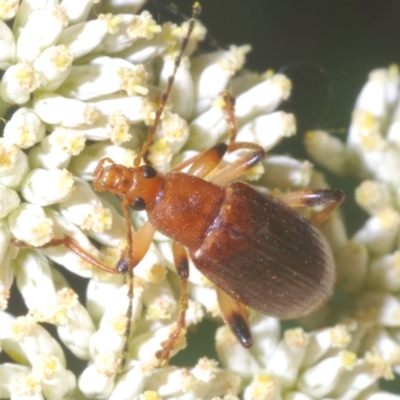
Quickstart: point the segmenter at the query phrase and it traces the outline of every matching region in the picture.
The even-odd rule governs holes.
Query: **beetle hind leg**
[[[278,197],[278,199],[290,207],[295,208],[300,208],[316,206],[325,206],[325,208],[311,217],[310,220],[314,225],[322,224],[329,216],[344,200],[344,194],[341,190],[331,189],[304,189],[284,194]]]
[[[245,305],[234,299],[226,293],[220,288],[216,287],[217,293],[218,302],[220,309],[222,315],[225,322],[230,328],[232,332],[243,347],[250,348],[253,344],[250,327],[248,319],[247,311]]]
[[[188,284],[189,268],[188,257],[185,248],[176,242],[173,242],[173,251],[174,263],[178,274],[181,280],[181,289],[179,303],[179,315],[177,324],[173,332],[172,331],[167,340],[162,343],[162,349],[155,354],[160,359],[160,367],[163,367],[167,365],[169,361],[171,352],[175,349],[181,340],[186,334],[186,321],[185,319],[188,306]]]

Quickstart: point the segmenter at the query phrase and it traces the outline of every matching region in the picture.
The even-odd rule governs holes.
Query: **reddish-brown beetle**
[[[236,130],[233,99],[228,92],[224,94],[226,119],[230,128],[230,145],[220,143],[208,150],[195,156],[162,175],[149,165],[139,165],[148,150],[172,87],[175,75],[200,8],[196,2],[188,32],[175,63],[175,67],[168,84],[147,139],[135,160],[133,169],[116,164],[110,159],[101,159],[95,171],[94,188],[99,191],[108,191],[121,197],[127,233],[127,246],[115,270],[108,267],[89,255],[70,237],[54,240],[47,245],[63,244],[96,266],[113,273],[129,273],[130,277],[134,268],[147,253],[156,229],[174,240],[173,251],[175,264],[182,283],[179,320],[177,327],[158,354],[162,365],[167,363],[171,352],[185,328],[185,312],[187,307],[188,251],[196,267],[216,285],[220,308],[224,319],[244,347],[251,347],[252,341],[246,305],[265,314],[281,318],[293,318],[305,315],[321,307],[332,294],[335,280],[335,269],[331,251],[324,238],[314,225],[323,221],[344,199],[343,193],[338,190],[303,190],[283,195],[277,199],[261,193],[243,182],[230,182],[239,177],[262,160],[266,154],[262,148],[252,143],[235,142]],[[217,167],[226,152],[232,152],[241,149],[249,150],[248,154],[218,171],[208,180],[204,179]],[[149,221],[133,234],[128,211],[129,207],[147,212]],[[326,205],[325,209],[315,215],[309,220],[301,216],[291,208]]]

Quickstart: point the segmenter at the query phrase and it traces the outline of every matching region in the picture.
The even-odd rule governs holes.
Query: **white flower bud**
[[[337,278],[337,284],[345,293],[354,293],[358,291],[365,282],[367,272],[368,252],[365,246],[355,240],[349,240],[344,248],[336,254]]]
[[[354,109],[352,116],[352,120],[348,131],[347,142],[347,146],[355,153],[361,157],[360,152],[367,150],[378,150],[384,148],[384,141],[381,134],[381,122],[373,115],[369,112],[364,110]]]
[[[264,159],[262,163],[264,167],[265,172],[261,178],[259,184],[272,189],[277,188],[285,189],[290,188],[295,189],[309,186],[312,172],[312,164],[307,161],[300,161],[288,156],[280,155],[271,155]]]
[[[392,250],[396,240],[400,224],[400,216],[398,212],[391,208],[386,208],[368,219],[362,228],[354,235],[354,239],[365,245],[369,251],[377,255],[388,253]]]
[[[145,390],[146,384],[154,369],[151,365],[144,363],[137,362],[132,368],[121,376],[115,386],[112,393],[109,398],[109,400],[129,400],[138,396]],[[156,396],[151,400],[159,400]],[[138,399],[142,400],[142,396],[138,397]]]
[[[202,305],[198,302],[189,299],[188,304],[188,308],[186,312],[185,321],[187,326],[196,325],[200,323],[203,319],[205,314]]]
[[[0,1],[0,20],[2,20],[6,21],[11,19],[14,18],[17,12],[19,4],[19,0],[4,0]]]
[[[14,272],[11,261],[15,257],[16,249],[12,246],[10,246],[10,242],[11,236],[8,228],[4,220],[0,224],[0,261],[1,265],[0,272],[0,311],[7,309],[8,305],[8,301],[10,297],[10,289],[12,284],[14,280]],[[0,350],[1,348],[1,336],[0,334]]]
[[[58,41],[58,44],[62,44],[69,48],[74,53],[74,59],[77,59],[89,53],[99,45],[104,38],[107,32],[107,21],[100,19],[92,20],[75,24],[68,27],[63,30]],[[80,1],[79,4],[85,3],[84,1]]]
[[[82,66],[76,66],[72,67],[71,72],[60,89],[59,92],[66,97],[71,97],[75,99],[85,101],[123,90],[130,96],[135,95],[144,95],[148,94],[147,83],[148,74],[142,64],[134,65],[120,58],[112,58],[104,56],[93,59],[89,64]]]
[[[361,354],[367,353],[371,349],[381,355],[383,359],[391,365],[398,370],[400,361],[400,346],[396,339],[389,333],[387,329],[380,327],[375,327],[370,329],[364,340],[363,340],[361,348],[359,350]]]
[[[36,146],[29,151],[29,160],[31,168],[59,169],[63,169],[67,167],[70,160],[73,155],[78,155],[83,150],[86,138],[77,130],[60,127],[54,130],[51,134],[47,136]]]
[[[268,113],[275,110],[279,104],[290,96],[291,88],[291,82],[284,74],[277,74],[272,76],[268,76],[267,79],[238,96],[236,100],[235,112],[239,123],[251,120],[257,116]]]
[[[14,335],[12,327],[16,320],[16,317],[4,311],[0,311],[0,332],[1,350],[7,354],[11,355],[21,363],[26,365],[29,363],[24,352],[21,348],[21,345]],[[0,374],[0,381],[4,376]],[[23,368],[21,365],[19,367]]]
[[[261,400],[265,399],[272,400],[282,400],[281,391],[278,379],[271,374],[265,371],[261,370],[262,371],[257,371],[257,373],[253,375],[251,383],[245,388],[243,396],[243,400]]]
[[[218,328],[216,332],[216,350],[221,364],[226,368],[232,371],[241,377],[249,379],[250,378],[259,371],[260,366],[259,365],[258,357],[256,358],[246,349],[243,348],[229,328],[225,325]]]
[[[244,125],[239,131],[236,140],[239,142],[243,141],[248,142],[252,142],[260,145],[264,150],[268,151],[278,143],[282,138],[293,136],[296,132],[296,120],[294,114],[286,113],[282,111],[279,111],[258,117]]]
[[[156,352],[162,348],[161,344],[168,339],[169,335],[175,330],[176,324],[161,326],[158,324],[158,328],[153,331],[148,331],[134,336],[129,342],[129,349],[128,360],[136,360],[148,363],[154,366],[159,365],[159,360],[156,356]],[[182,349],[186,347],[186,330],[184,329],[181,333],[175,345],[174,349],[170,352],[170,356],[172,357]]]
[[[167,23],[163,24],[161,34],[155,34],[152,39],[138,39],[128,48],[118,54],[120,57],[134,64],[143,63],[150,63],[156,57],[164,53],[167,48],[171,46],[171,36],[176,39],[176,34],[171,26],[175,26],[175,30],[177,25]],[[135,35],[135,28],[132,33]],[[141,33],[139,28],[139,34]]]
[[[166,112],[161,122],[159,128],[156,132],[155,136],[155,140],[162,138],[166,140],[170,146],[172,152],[175,154],[179,152],[187,141],[189,134],[189,128],[187,122],[177,114]]]
[[[346,370],[353,368],[357,360],[356,354],[347,351],[343,351],[336,356],[324,359],[317,364],[304,371],[297,382],[298,389],[314,398],[323,398],[335,388],[337,387],[343,378]]]
[[[43,51],[39,57],[34,61],[33,65],[35,69],[39,74],[41,90],[50,91],[54,91],[60,87],[71,71],[73,58],[73,51],[64,45],[59,45],[57,46],[53,46]]]
[[[279,378],[280,384],[282,388],[290,388],[296,380],[300,368],[306,352],[306,348],[308,344],[308,336],[301,328],[285,330],[284,337],[278,345],[267,364],[267,369],[270,373]]]
[[[53,238],[53,221],[47,217],[42,207],[27,203],[22,203],[16,210],[9,214],[8,219],[10,230],[14,237],[34,247],[42,246]]]
[[[356,188],[355,193],[355,199],[358,205],[365,210],[369,214],[373,215],[378,213],[386,208],[393,206],[388,186],[380,182],[369,180],[365,180]]]
[[[68,23],[68,18],[63,8],[58,6],[56,6],[46,10],[37,10],[29,15],[26,25],[19,30],[19,35],[17,41],[17,57],[19,61],[26,62],[33,62],[40,54],[45,49],[55,44],[61,33]]]
[[[368,286],[374,289],[380,289],[387,290],[391,292],[396,292],[400,290],[400,251],[396,251],[390,254],[385,254],[372,260],[369,266],[368,274],[367,279]]]
[[[145,10],[139,15],[133,15],[131,10],[126,14],[120,14],[118,23],[116,26],[116,32],[109,32],[101,43],[96,49],[96,52],[104,54],[110,54],[120,52],[128,48],[138,39],[152,39],[155,34],[161,32],[161,26],[157,25],[149,12]]]
[[[396,74],[391,73],[386,69],[377,69],[369,73],[368,81],[364,86],[359,94],[354,108],[370,112],[373,116],[380,118],[386,118],[387,108],[398,96],[399,89],[394,87],[399,84],[398,70]],[[397,92],[397,97],[394,93]]]
[[[44,400],[40,383],[40,380],[32,375],[27,373],[20,373],[14,375],[11,380],[9,389],[10,393],[10,397],[14,400],[21,400],[25,399],[34,400]]]
[[[109,139],[116,145],[132,140],[132,136],[129,123],[126,117],[119,111],[114,110],[113,112],[106,117],[102,116],[92,125],[85,129],[77,129],[76,133],[84,136],[86,139],[91,140],[100,141]]]
[[[288,392],[285,396],[285,400],[314,400],[313,398],[300,392],[295,391],[297,392]]]
[[[120,13],[130,13],[134,14],[138,12],[146,2],[146,0],[107,0],[103,3],[105,3],[105,7],[108,12],[111,12],[115,14]]]
[[[102,204],[88,183],[82,179],[76,178],[76,189],[73,194],[60,205],[59,208],[64,217],[84,230],[93,230],[96,232],[102,232],[111,228],[112,221],[111,210],[103,208]]]
[[[337,212],[333,212],[325,222],[321,225],[320,224],[320,229],[326,239],[332,250],[332,251],[335,256],[343,250],[347,244],[348,239],[347,234],[346,227],[343,220],[342,216]],[[360,250],[360,257],[362,254],[363,250]]]
[[[119,95],[113,95],[107,96],[98,101],[88,102],[88,105],[93,106],[96,110],[98,112],[104,116],[108,117],[111,113],[121,112],[126,119],[131,123],[141,122],[146,119],[147,109],[149,106],[148,101],[145,97],[141,96],[127,96],[117,94]]]
[[[28,202],[42,206],[46,206],[64,201],[71,196],[75,188],[73,175],[66,169],[62,170],[56,169],[49,170],[41,169],[32,169],[23,181],[21,191],[23,197]]]
[[[397,400],[399,395],[391,393],[378,390],[374,391],[370,391],[363,395],[363,400]]]
[[[159,172],[164,174],[168,172],[171,168],[171,162],[173,154],[170,143],[165,139],[161,138],[153,142],[149,149],[149,154],[148,158],[155,169]]]
[[[60,5],[65,11],[69,21],[69,25],[74,25],[78,23],[82,22],[86,20],[91,9],[93,5],[97,1],[91,0],[81,0],[78,2],[74,0],[61,0]]]
[[[56,357],[48,355],[41,355],[36,361],[32,369],[32,375],[40,379],[40,384],[43,394],[47,400],[56,400],[69,397],[73,393],[76,388],[76,379],[73,373],[65,368]]]
[[[15,61],[15,39],[13,34],[10,28],[1,19],[1,4],[0,6],[0,70],[5,70],[12,65]],[[18,1],[12,0],[17,4],[18,4]]]
[[[376,316],[376,321],[380,324],[387,327],[400,327],[400,300],[395,296],[386,292],[377,292],[371,291],[366,293],[357,299],[357,304],[359,309],[374,309]]]
[[[86,124],[90,125],[94,123],[99,116],[95,109],[81,101],[66,98],[55,93],[47,92],[40,92],[35,94],[33,101],[33,109],[45,123],[56,125],[61,125],[64,127],[77,127]]]
[[[20,203],[20,199],[18,195],[18,193],[11,189],[1,186],[0,187],[0,218],[3,218],[7,216],[7,215],[18,207]]]
[[[304,138],[304,142],[306,150],[313,160],[333,173],[340,175],[344,175],[348,171],[347,152],[344,143],[338,139],[324,131],[318,130],[313,131],[308,131]]]
[[[143,297],[143,304],[147,307],[146,312],[145,318],[150,321],[165,320],[171,319],[175,312],[177,308],[177,303],[174,297],[172,289],[168,281],[164,279],[163,281],[156,285],[150,285],[145,291]]]
[[[8,142],[15,144],[21,148],[26,149],[41,141],[45,136],[45,126],[33,110],[25,107],[22,107],[15,111],[10,119],[5,126],[4,131],[4,138],[6,138]]]
[[[254,313],[254,315],[250,315],[251,329],[252,337],[254,342],[252,347],[248,350],[264,365],[268,365],[266,364],[274,352],[281,338],[280,325],[280,321],[276,318],[265,316],[259,313]]]
[[[97,271],[97,267],[94,266],[63,246],[59,245],[46,248],[42,250],[51,260],[63,266],[72,272],[83,277],[92,277],[94,271]],[[54,237],[58,238],[62,238],[66,235],[71,237],[87,252],[95,258],[98,257],[98,251],[84,234],[73,224],[67,220],[58,213],[50,208],[46,208],[46,214],[50,217],[53,224]]]
[[[112,354],[101,354],[96,357],[95,362],[87,367],[82,373],[79,378],[78,385],[81,392],[86,396],[90,398],[109,398],[114,386],[115,377],[118,370],[119,360]]]
[[[101,215],[102,221],[94,225],[97,226],[103,224],[108,221],[108,214],[111,220],[111,225],[108,230],[101,231],[97,231],[92,229],[87,232],[88,236],[100,243],[107,246],[117,246],[121,244],[125,240],[127,235],[125,225],[125,220],[123,216],[118,212],[114,206],[102,197],[97,197],[100,201],[101,206],[102,210]],[[118,207],[120,204],[117,199],[116,206]],[[112,264],[114,266],[118,260]]]
[[[199,151],[205,150],[216,144],[220,139],[228,130],[228,128],[221,107],[224,105],[222,97],[218,97],[214,102],[212,107],[195,118],[190,124],[190,147]]]
[[[190,36],[187,47],[184,53],[188,56],[191,56],[197,49],[198,43],[204,40],[207,34],[207,30],[205,26],[198,20],[196,20],[194,26],[192,33]],[[238,65],[244,64],[244,55],[248,52],[247,48],[251,49],[249,45],[244,45],[239,47],[232,45],[229,50],[232,53],[230,58],[227,62],[228,66],[232,66],[238,68]],[[176,49],[178,46],[179,48],[189,28],[189,20],[187,20],[182,23],[180,27],[176,30],[175,35],[178,40],[174,45]]]
[[[11,363],[5,363],[0,366],[0,379],[1,395],[5,398],[11,398],[11,396],[10,389],[14,389],[12,385],[16,376],[23,374],[24,376],[29,374],[30,370],[27,366]],[[14,397],[12,397],[13,399],[17,397],[15,397],[15,393],[13,393]]]
[[[145,281],[149,283],[156,284],[163,282],[166,276],[167,272],[165,265],[165,261],[161,252],[153,245],[151,245],[149,250],[139,264],[135,267],[134,271],[135,277],[139,277]]]
[[[195,93],[194,88],[194,83],[190,69],[189,71],[190,63],[188,58],[184,57],[175,77],[174,83],[170,93],[169,101],[173,104],[172,111],[178,114],[185,119],[190,119],[194,112],[194,97]],[[164,61],[159,80],[159,87],[165,90],[168,83],[168,79],[172,73],[173,69],[174,69],[175,57],[170,55],[165,55]]]
[[[66,363],[64,354],[61,347],[55,339],[50,334],[47,330],[35,322],[33,318],[29,316],[18,317],[12,324],[11,329],[15,339],[17,340],[30,363],[35,363],[39,356],[48,355],[52,355],[58,358],[61,364],[65,367]]]
[[[27,63],[17,63],[19,64],[12,65],[7,69],[2,78],[0,84],[0,95],[3,100],[10,103],[22,104],[29,100],[30,94],[38,88],[40,84],[39,74],[34,69],[32,65]]]
[[[43,254],[35,250],[27,249],[21,249],[18,254],[17,258],[13,262],[15,270],[17,286],[24,299],[24,301],[29,310],[39,310],[47,308],[47,306],[55,301],[55,297],[56,291],[53,282],[51,269],[48,261]]]
[[[394,146],[387,145],[383,151],[371,152],[373,156],[369,159],[366,162],[367,171],[370,171],[376,179],[383,182],[396,187],[400,186],[400,150]]]
[[[200,55],[194,58],[191,63],[191,69],[192,75],[196,77],[196,97],[195,114],[200,114],[209,108],[216,97],[224,90],[225,90],[230,78],[244,65],[246,55],[252,48],[248,45],[244,45],[239,47],[235,46],[231,46],[229,51],[220,51],[212,53],[208,53]]]
[[[56,311],[54,320],[51,319],[48,321],[57,325],[57,331],[59,336],[62,341],[77,358],[84,359],[89,359],[89,342],[95,331],[94,325],[87,311],[79,301],[76,293],[67,287],[57,292],[57,296],[55,305],[50,307],[49,312]],[[57,311],[61,309],[65,309],[65,317],[57,315]]]
[[[329,394],[334,398],[344,398],[350,392],[357,397],[367,391],[377,383],[379,378],[394,379],[393,373],[389,363],[383,359],[381,355],[380,356],[375,349],[366,353],[364,359],[362,359],[351,369],[344,375],[335,389]]]
[[[105,143],[96,143],[85,146],[84,150],[80,153],[79,157],[74,157],[71,161],[69,168],[73,174],[87,180],[93,180],[93,172],[99,161],[103,158],[109,157],[117,163],[129,167],[133,167],[133,162],[136,155],[132,150],[117,146],[113,146]]]
[[[338,353],[341,349],[345,349],[350,343],[352,339],[351,333],[352,327],[344,324],[338,324],[331,328],[326,328],[315,331],[309,332],[309,343],[307,347],[305,356],[302,364],[302,368],[308,368],[320,361],[325,355],[330,354]]]
[[[98,330],[93,335],[90,340],[90,352],[92,359],[99,354],[109,354],[113,353],[117,356],[121,356],[122,351],[126,343],[127,338],[125,336],[126,330],[129,324],[131,333],[135,330],[139,322],[142,309],[142,302],[141,298],[144,286],[142,281],[135,279],[134,293],[134,297],[132,305],[132,313],[128,321],[126,313],[129,305],[128,288],[126,284],[112,291],[112,297],[113,301],[105,303],[103,299],[98,299],[106,304],[101,305],[99,302],[97,306],[105,306],[104,313],[101,319]],[[105,295],[104,287],[101,292]],[[92,298],[92,306],[95,299]]]
[[[18,188],[20,185],[22,180],[28,172],[28,167],[27,158],[20,148],[15,145],[11,144],[4,138],[0,138],[0,184],[12,188]]]

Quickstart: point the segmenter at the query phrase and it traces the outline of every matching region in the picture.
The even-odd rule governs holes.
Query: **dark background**
[[[302,130],[316,127],[327,128],[345,128],[348,124],[354,101],[370,70],[399,61],[400,39],[400,1],[395,0],[220,0],[201,0],[202,13],[200,18],[207,28],[210,35],[220,47],[226,48],[231,44],[251,44],[253,49],[247,59],[247,67],[262,72],[270,68],[287,73],[294,81],[294,97],[291,104],[297,115],[300,124],[299,134]],[[183,14],[190,14],[192,0],[177,0],[173,2]],[[169,3],[162,0],[155,0],[160,10],[160,17],[166,19],[170,16],[166,10]]]

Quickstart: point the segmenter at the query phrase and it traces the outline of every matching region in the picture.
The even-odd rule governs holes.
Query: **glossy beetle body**
[[[241,182],[233,182],[220,186],[184,172],[172,171],[163,176],[156,173],[148,174],[148,166],[126,169],[125,185],[121,188],[121,182],[114,178],[116,167],[120,176],[122,166],[110,165],[98,172],[95,182],[97,190],[104,188],[117,194],[119,190],[133,208],[139,202],[146,209],[149,221],[154,228],[187,248],[196,267],[222,290],[236,300],[265,314],[281,318],[295,318],[309,313],[323,305],[332,293],[335,280],[335,270],[331,251],[323,236],[313,224],[279,200],[260,192]]]

